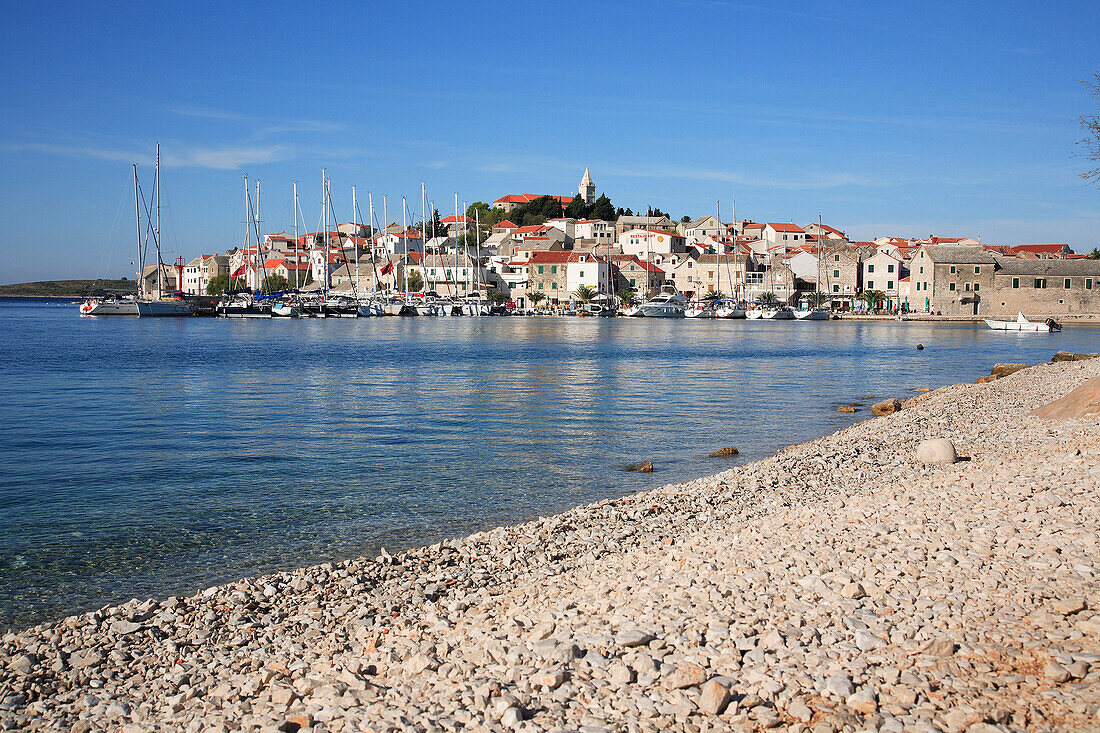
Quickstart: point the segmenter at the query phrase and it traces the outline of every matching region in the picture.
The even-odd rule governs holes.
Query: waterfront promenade
[[[1078,730],[1096,726],[1100,689],[1100,621],[1096,574],[1100,456],[1100,428],[1094,418],[1050,422],[1026,414],[1100,375],[1100,359],[1033,367],[988,384],[950,386],[910,400],[902,410],[724,473],[406,552],[314,567],[209,589],[193,598],[135,602],[4,636],[0,654],[0,720],[9,728],[80,730],[398,730],[403,729],[632,730],[788,727],[796,729]],[[967,461],[926,467],[913,458],[919,440],[949,436]]]

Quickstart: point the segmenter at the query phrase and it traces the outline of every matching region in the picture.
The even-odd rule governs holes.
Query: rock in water
[[[900,400],[896,398],[891,398],[874,404],[872,407],[872,414],[876,416],[883,416],[890,415],[902,409],[902,405]]]
[[[841,405],[837,407],[837,411],[843,413],[856,413],[856,408],[852,406],[848,405]]]
[[[916,350],[924,350],[924,345],[920,343],[918,343],[916,348],[918,349]]]
[[[1100,354],[1094,353],[1077,353],[1060,350],[1052,357],[1051,361],[1055,363],[1066,361],[1077,361],[1097,358]]]
[[[638,463],[629,465],[626,470],[630,472],[642,472],[649,473],[653,472],[653,462],[646,460],[648,461],[642,461]]]
[[[1003,377],[1030,367],[1031,365],[1020,363],[998,363],[991,369],[991,375],[998,378]]]
[[[926,464],[953,464],[958,460],[955,448],[951,440],[944,438],[923,440],[918,446],[916,456],[919,461]]]
[[[729,457],[738,455],[739,452],[737,448],[732,446],[728,447],[724,447],[709,454],[709,457],[713,458],[720,457]]]

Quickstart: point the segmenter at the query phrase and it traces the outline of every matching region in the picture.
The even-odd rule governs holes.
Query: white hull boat
[[[706,319],[715,318],[715,312],[711,309],[695,305],[694,305],[685,309],[684,316],[685,318]]]
[[[271,316],[281,318],[297,318],[301,316],[301,307],[295,303],[277,303],[271,307]]]
[[[745,310],[740,308],[726,306],[724,307],[720,307],[715,310],[715,318],[728,319],[745,319],[747,316]]]
[[[793,320],[795,317],[793,311],[782,308],[777,309],[762,309],[760,318],[767,320]]]
[[[623,310],[623,315],[626,317],[639,317],[642,315],[641,310],[638,306],[629,306]]]
[[[797,310],[793,312],[794,318],[803,321],[808,320],[812,321],[817,320],[828,320],[830,317],[830,311],[823,309],[814,309],[810,310]]]
[[[360,317],[375,317],[385,315],[384,305],[374,302],[359,303],[357,310]]]
[[[139,316],[137,301],[131,298],[117,299],[97,299],[93,298],[82,302],[79,308],[81,315],[96,316]]]
[[[683,318],[687,309],[688,302],[683,296],[679,294],[675,287],[670,285],[663,285],[658,294],[640,306],[641,316],[653,318]]]
[[[187,301],[177,300],[151,300],[149,301],[137,301],[137,307],[138,315],[142,317],[171,317],[192,316],[195,311],[195,306]]]
[[[1061,331],[1061,325],[1050,318],[1043,322],[1031,322],[1019,311],[1016,321],[999,321],[988,319],[984,319],[989,328],[995,330],[1025,332],[1054,332]]]
[[[763,318],[763,311],[757,308],[753,308],[745,311],[745,318],[751,320],[755,320]]]

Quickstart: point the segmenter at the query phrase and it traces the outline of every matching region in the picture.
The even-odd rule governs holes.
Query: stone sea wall
[[[954,385],[908,400],[895,412],[720,474],[410,551],[313,567],[208,589],[194,597],[132,602],[3,636],[0,646],[0,726],[7,729],[165,731],[553,730],[618,731],[744,729],[932,731],[1077,730],[1100,726],[1100,419],[1051,420],[1028,414],[1100,375],[1100,359],[1033,366],[984,384]],[[917,459],[918,446],[927,439],[948,439],[958,462],[927,463]]]

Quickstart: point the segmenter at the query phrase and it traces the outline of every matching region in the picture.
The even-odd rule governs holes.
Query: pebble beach
[[[334,563],[213,587],[191,597],[135,601],[5,635],[0,644],[0,728],[20,730],[100,731],[394,731],[398,730],[635,731],[680,730],[916,731],[1085,730],[1100,728],[1100,416],[1050,420],[1028,414],[1100,375],[1100,359],[1037,365],[986,383],[953,385],[908,399],[900,410],[723,473],[403,552]],[[921,440],[949,438],[962,461],[928,465],[915,457]]]

